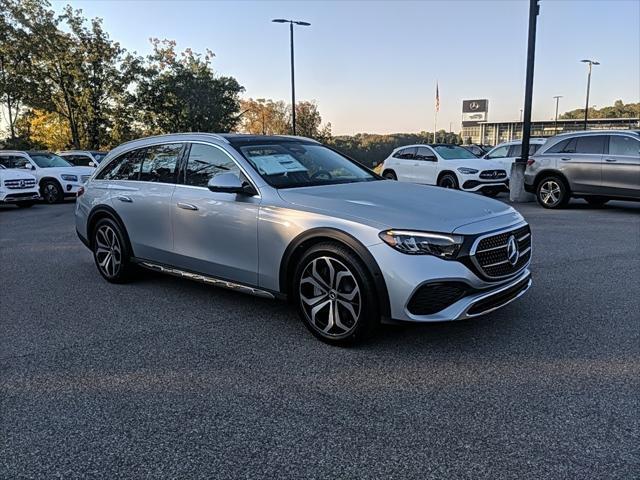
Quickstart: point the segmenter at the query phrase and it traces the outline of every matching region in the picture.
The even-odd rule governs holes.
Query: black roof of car
[[[220,134],[220,136],[226,139],[231,144],[234,146],[268,144],[288,142],[294,143],[317,144],[318,142],[308,138],[292,136],[264,135],[242,134]]]

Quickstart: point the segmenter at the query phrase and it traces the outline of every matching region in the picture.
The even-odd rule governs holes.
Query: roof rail
[[[116,148],[135,142],[142,140],[170,137],[177,136],[200,135],[205,136],[212,136],[221,141],[225,143],[229,143],[229,141],[222,136],[218,134],[214,133],[202,132],[179,132],[177,133],[161,134],[142,137],[122,143]]]

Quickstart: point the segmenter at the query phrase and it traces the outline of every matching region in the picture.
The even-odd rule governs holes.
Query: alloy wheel
[[[444,177],[441,181],[440,186],[444,188],[451,189],[455,188],[455,184],[452,178],[447,176],[448,177]]]
[[[104,274],[109,277],[114,277],[119,273],[122,262],[122,250],[119,239],[114,229],[107,225],[101,225],[96,232],[95,241],[95,253],[97,264]]]
[[[341,337],[349,334],[354,330],[358,322],[362,308],[360,288],[356,278],[347,266],[334,258],[324,256],[313,259],[303,270],[299,286],[299,294],[304,313],[311,325],[323,335],[329,337]]]
[[[545,180],[540,187],[540,198],[543,203],[548,206],[553,206],[560,202],[562,194],[561,188],[557,181],[553,180]]]
[[[59,193],[58,189],[56,185],[52,183],[47,183],[44,188],[43,196],[44,196],[46,202],[49,203],[55,203],[58,199]]]

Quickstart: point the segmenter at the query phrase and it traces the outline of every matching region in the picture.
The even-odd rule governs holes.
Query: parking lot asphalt
[[[252,297],[150,272],[129,285],[110,285],[99,276],[89,251],[75,237],[72,203],[28,209],[0,207],[0,478],[356,478],[637,479],[640,471],[640,204],[614,202],[598,211],[576,201],[567,210],[547,211],[532,203],[517,206],[531,224],[534,237],[533,288],[519,301],[475,321],[407,327],[387,327],[363,346],[346,349],[327,346],[310,335],[287,304]]]

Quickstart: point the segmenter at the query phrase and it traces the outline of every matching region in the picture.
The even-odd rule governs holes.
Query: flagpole
[[[436,138],[437,132],[437,111],[436,109],[434,116],[434,143],[437,143],[437,136]]]
[[[436,95],[434,109],[434,139],[433,144],[437,143],[437,116],[439,109],[439,91],[438,80],[436,83]]]

